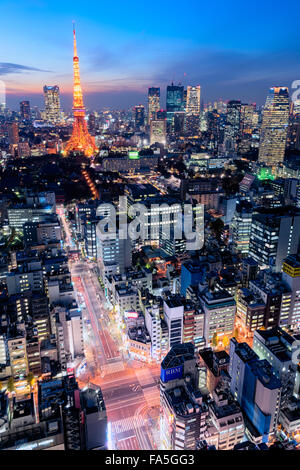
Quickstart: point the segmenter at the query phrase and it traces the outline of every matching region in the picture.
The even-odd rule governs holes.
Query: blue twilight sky
[[[7,105],[13,108],[23,99],[30,99],[32,105],[42,105],[42,88],[44,84],[61,86],[62,106],[68,109],[71,105],[72,69],[72,19],[76,22],[78,53],[80,61],[81,78],[86,106],[96,109],[109,106],[121,109],[139,103],[145,103],[148,86],[161,86],[164,106],[164,89],[171,81],[202,86],[203,102],[221,98],[263,103],[269,87],[275,85],[291,86],[292,81],[300,78],[300,2],[295,0],[284,1],[254,0],[249,2],[234,0],[221,1],[181,0],[124,1],[78,0],[0,0],[0,79],[5,81],[7,92]]]

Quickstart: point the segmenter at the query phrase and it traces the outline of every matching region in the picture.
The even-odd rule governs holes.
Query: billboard
[[[134,311],[125,311],[124,315],[126,319],[137,319],[139,315],[138,316],[138,312]]]
[[[129,151],[128,153],[129,159],[139,159],[139,152],[137,151]]]
[[[167,382],[174,379],[181,378],[183,373],[183,365],[178,366],[167,369],[165,369],[161,368],[161,379],[163,382]]]

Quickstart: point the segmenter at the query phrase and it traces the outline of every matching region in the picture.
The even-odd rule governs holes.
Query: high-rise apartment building
[[[287,87],[272,87],[269,91],[263,113],[260,141],[259,154],[259,161],[271,166],[275,166],[276,165],[284,160],[286,141],[288,129],[289,113],[289,92]]]
[[[53,86],[49,86],[45,85],[43,89],[44,93],[45,109],[46,117],[47,121],[54,124],[60,121],[60,101],[59,88],[57,85]]]

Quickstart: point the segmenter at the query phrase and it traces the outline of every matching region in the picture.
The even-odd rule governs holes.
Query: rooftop
[[[161,368],[166,369],[182,365],[185,362],[194,359],[194,345],[191,343],[183,343],[181,344],[177,344],[173,346],[164,359],[161,364]]]

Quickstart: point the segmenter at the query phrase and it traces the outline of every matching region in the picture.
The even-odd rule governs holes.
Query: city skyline
[[[10,5],[5,1],[1,8],[7,20],[0,34],[6,46],[0,65],[0,78],[6,85],[8,106],[17,110],[20,101],[29,99],[33,105],[41,106],[43,102],[43,88],[45,84],[58,85],[61,91],[62,107],[70,110],[72,101],[72,68],[69,31],[72,25],[72,19],[76,21],[82,59],[82,80],[86,107],[100,109],[104,107],[123,108],[141,103],[146,104],[147,88],[153,86],[161,87],[163,104],[165,100],[165,89],[168,84],[181,82],[184,86],[201,84],[204,102],[220,98],[227,100],[237,97],[243,101],[254,101],[262,105],[268,90],[271,86],[289,86],[297,78],[297,28],[283,29],[291,11],[300,11],[295,1],[288,12],[275,8],[276,4],[272,3],[272,15],[268,15],[271,2],[264,2],[259,16],[251,9],[242,20],[239,12],[234,9],[235,0],[230,9],[218,2],[215,9],[216,15],[211,15],[210,7],[191,2],[186,14],[187,21],[182,20],[179,3],[165,2],[164,6],[153,4],[151,9],[132,2],[128,10],[119,1],[114,6],[91,4],[88,11],[83,13],[79,2],[62,6],[52,2],[38,3],[32,0],[24,7],[15,2],[19,14],[16,18]],[[255,35],[252,29],[255,20]],[[55,36],[52,28],[55,23]]]
[[[300,450],[300,77],[298,73],[298,6],[288,9],[278,2],[224,3],[204,4],[195,0],[140,3],[134,0],[125,4],[69,1],[28,0],[25,7],[20,1],[0,2],[5,23],[0,31],[4,51],[0,61],[0,451],[26,450],[99,451],[100,463],[144,468],[144,463],[202,465],[202,451],[271,450]]]

